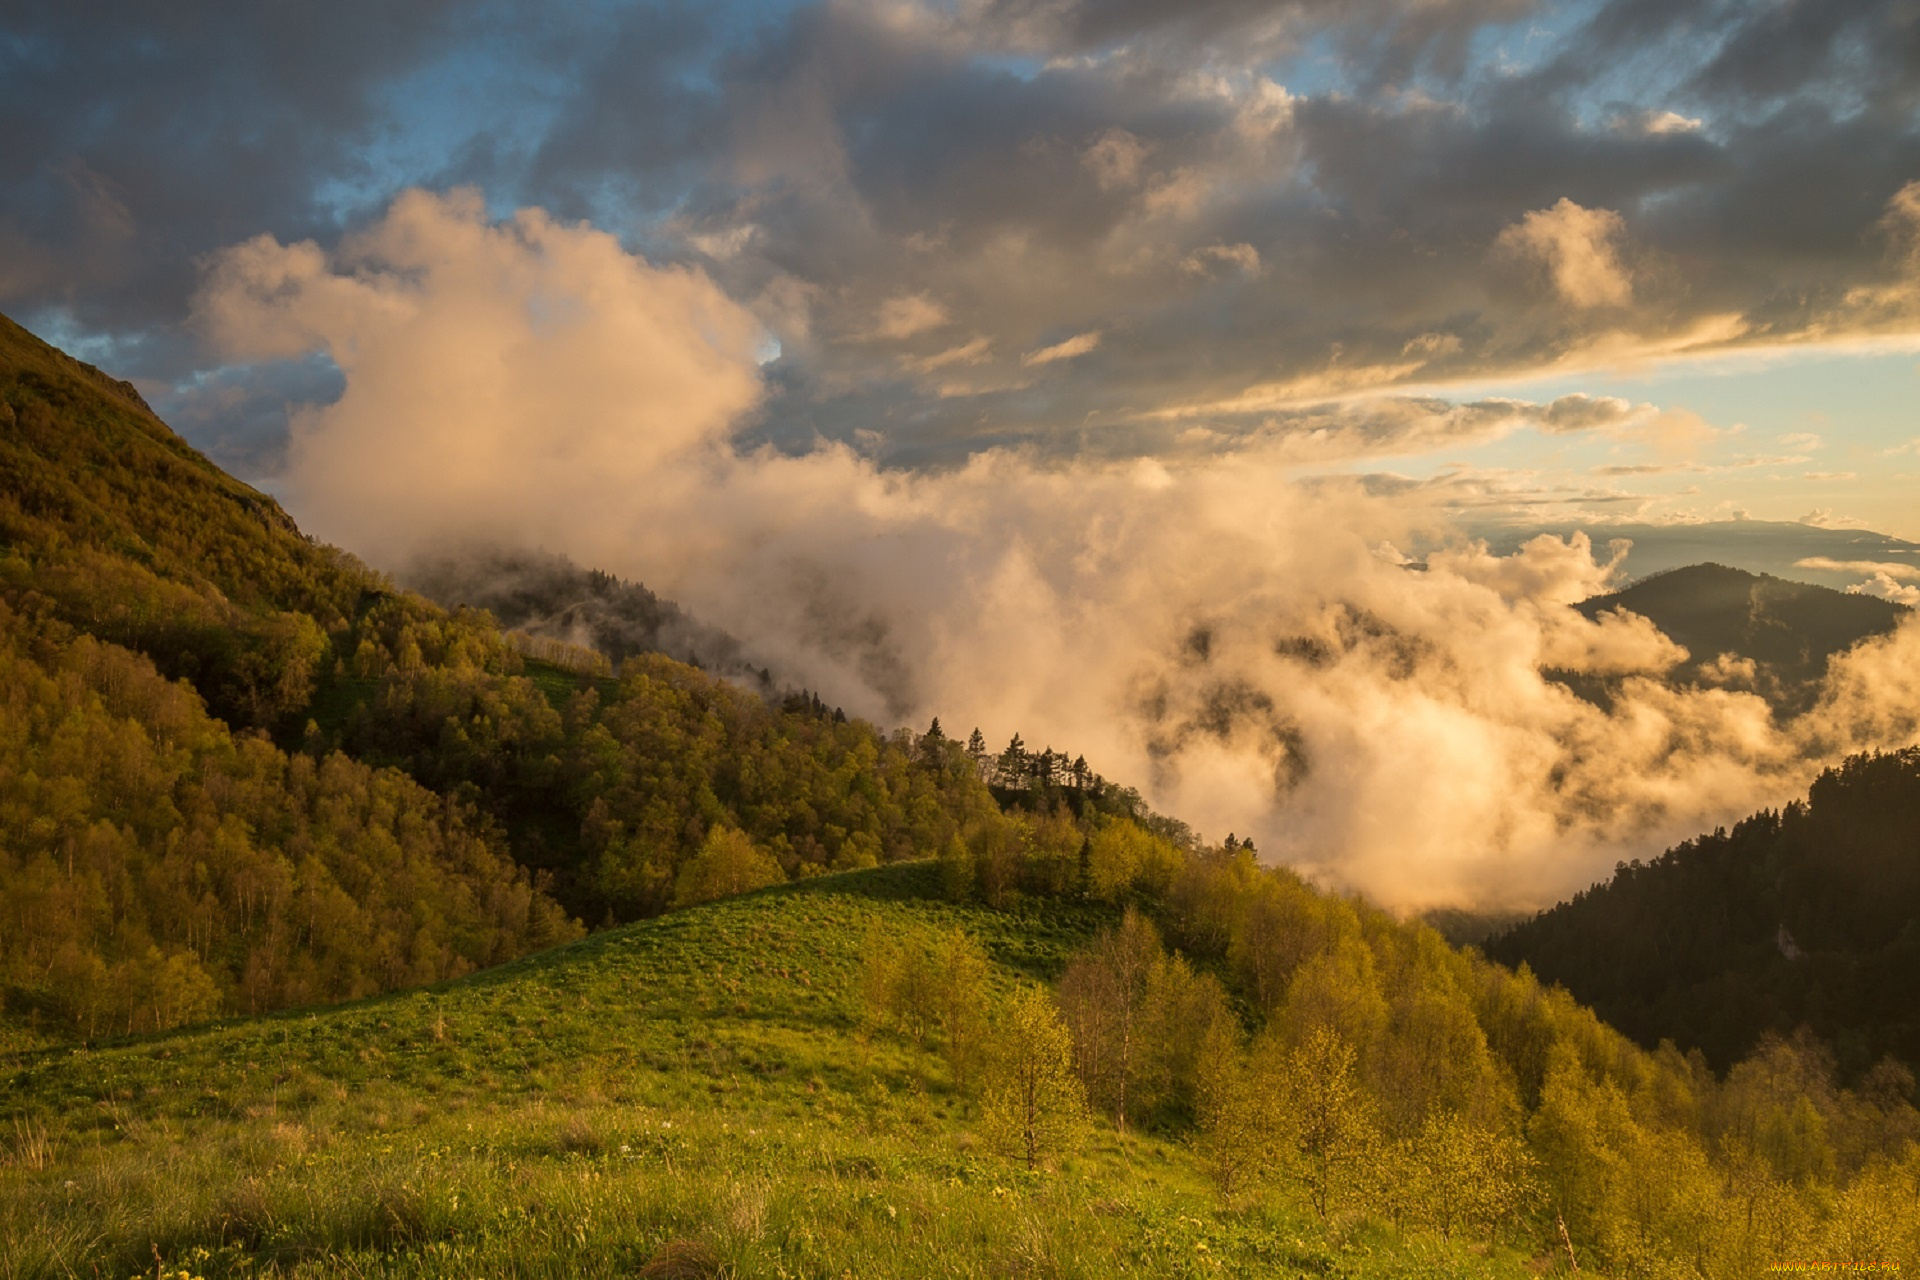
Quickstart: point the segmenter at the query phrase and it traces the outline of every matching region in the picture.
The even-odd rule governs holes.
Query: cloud
[[[1896,562],[1864,561],[1854,560],[1844,561],[1822,556],[1800,558],[1795,561],[1795,567],[1835,573],[1861,573],[1882,575],[1898,579],[1920,579],[1920,566]]]
[[[1081,163],[1093,174],[1102,191],[1112,191],[1133,186],[1139,181],[1141,168],[1149,150],[1141,140],[1125,130],[1117,127],[1106,131],[1082,154]]]
[[[1619,258],[1615,243],[1624,235],[1624,223],[1618,213],[1603,209],[1586,209],[1564,196],[1550,208],[1529,212],[1517,223],[1502,230],[1495,246],[1513,255],[1538,261],[1547,268],[1554,286],[1567,303],[1582,308],[1623,306],[1632,299],[1632,283]]]
[[[1692,133],[1702,128],[1703,120],[1698,117],[1689,117],[1670,110],[1653,111],[1649,109],[1634,120],[1642,132],[1657,135]]]
[[[1920,586],[1906,581],[1884,571],[1876,571],[1868,581],[1848,587],[1849,593],[1870,595],[1912,608],[1920,609]]]
[[[1021,356],[1021,363],[1025,366],[1038,366],[1076,358],[1094,350],[1100,345],[1103,335],[1098,331],[1088,331],[1049,346],[1031,351]]]
[[[1849,593],[1868,595],[1920,609],[1920,566],[1897,562],[1851,560],[1844,561],[1822,556],[1800,558],[1794,567],[1832,573],[1869,575],[1865,581],[1849,585],[1846,589]]]
[[[936,352],[925,357],[909,358],[905,361],[908,367],[923,373],[931,373],[953,365],[971,365],[981,363],[987,359],[991,343],[986,337],[976,337],[968,342]]]
[[[923,294],[903,295],[886,300],[879,309],[871,333],[872,337],[882,340],[900,340],[945,326],[949,320],[946,309]]]
[[[1539,27],[1526,0],[1113,3],[1108,0],[836,0],[832,3],[592,6],[342,3],[320,24],[292,10],[207,0],[185,26],[160,7],[106,1],[29,7],[12,23],[0,91],[0,304],[31,321],[108,342],[121,372],[187,384],[208,370],[180,326],[201,257],[248,235],[331,248],[409,186],[481,185],[498,208],[529,203],[604,227],[661,263],[694,262],[768,328],[781,354],[753,429],[758,439],[801,450],[817,435],[871,442],[890,461],[956,465],[973,452],[1016,443],[1056,455],[1136,437],[1108,426],[1278,386],[1292,399],[1399,392],[1706,355],[1753,344],[1788,350],[1915,333],[1912,84],[1898,0],[1827,6],[1594,3]],[[1058,361],[1036,378],[1020,357],[1056,335],[1103,334],[1099,360]],[[984,339],[967,377],[917,375],[908,364]],[[901,299],[924,299],[948,324],[891,337],[932,314],[882,314]]]
[[[1217,244],[1206,246],[1189,255],[1182,263],[1183,269],[1195,275],[1207,275],[1222,267],[1235,269],[1245,276],[1251,277],[1259,275],[1261,264],[1259,252],[1254,246],[1245,242],[1231,245]],[[1435,337],[1439,335],[1422,335],[1422,338]]]
[[[594,229],[529,211],[495,222],[472,196],[414,193],[335,252],[255,240],[213,259],[200,305],[207,328],[233,356],[330,352],[347,383],[338,399],[298,415],[285,489],[296,517],[386,566],[470,538],[519,539],[645,581],[768,656],[778,677],[889,724],[943,720],[1078,752],[1207,831],[1252,833],[1266,853],[1395,906],[1541,904],[1681,837],[1793,796],[1818,764],[1850,749],[1912,741],[1920,699],[1920,623],[1841,663],[1816,712],[1782,727],[1759,699],[1736,689],[1674,690],[1661,679],[1683,652],[1639,617],[1616,613],[1589,621],[1570,605],[1612,585],[1627,547],[1596,555],[1585,535],[1536,538],[1504,556],[1448,531],[1445,487],[1296,473],[1287,435],[1185,459],[1044,459],[1024,450],[988,450],[943,471],[893,471],[830,441],[797,453],[740,448],[738,432],[762,404],[757,324],[698,271],[650,265]],[[1323,409],[1335,430],[1368,431],[1369,413],[1463,431],[1542,414],[1542,406],[1410,404]],[[1618,692],[1605,711],[1569,693],[1552,670],[1604,677]],[[1586,405],[1575,416],[1604,422],[1633,408]]]
[[[284,494],[314,534],[392,558],[418,553],[428,538],[475,537],[503,520],[534,545],[557,545],[575,529],[570,503],[622,507],[646,490],[662,460],[715,446],[760,397],[755,358],[761,327],[697,270],[654,267],[622,250],[614,237],[528,210],[501,224],[489,220],[478,192],[408,193],[380,220],[330,254],[309,242],[287,246],[260,236],[212,258],[195,315],[228,358],[283,360],[324,351],[346,379],[338,400],[293,415]]]

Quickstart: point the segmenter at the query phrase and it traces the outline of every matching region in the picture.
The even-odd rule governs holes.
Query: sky
[[[643,580],[754,645],[775,670],[885,723],[945,719],[1075,747],[1217,837],[1230,827],[1323,877],[1401,905],[1543,899],[1662,841],[1792,794],[1819,760],[1910,733],[1901,654],[1880,654],[1874,708],[1839,674],[1816,724],[1772,725],[1739,688],[1574,707],[1538,671],[1545,661],[1654,676],[1674,659],[1656,633],[1577,621],[1568,605],[1632,574],[1661,530],[1738,519],[1920,539],[1920,15],[1910,0],[830,0],[826,3],[16,3],[0,19],[0,310],[140,388],[166,419],[219,463],[277,494],[303,526],[391,570],[461,540],[533,545]],[[1920,603],[1920,568],[1894,547],[1805,567],[1830,584]]]

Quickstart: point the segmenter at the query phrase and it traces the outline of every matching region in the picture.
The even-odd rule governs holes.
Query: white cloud
[[[1624,223],[1618,212],[1585,208],[1564,197],[1550,208],[1527,213],[1520,221],[1502,231],[1496,242],[1497,249],[1544,264],[1560,297],[1577,308],[1622,307],[1632,299],[1632,283],[1619,258],[1616,243],[1624,233]]]
[[[1101,331],[1089,331],[1075,336],[1056,344],[1026,353],[1021,357],[1021,363],[1026,366],[1038,366],[1079,357],[1096,349],[1101,343],[1102,335]]]
[[[1685,116],[1671,110],[1650,111],[1639,117],[1637,122],[1642,132],[1655,135],[1679,134],[1697,132],[1703,127],[1701,118]]]

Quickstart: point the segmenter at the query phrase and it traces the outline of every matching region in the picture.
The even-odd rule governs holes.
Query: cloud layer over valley
[[[1903,746],[1920,733],[1920,627],[1912,622],[1840,663],[1817,710],[1784,728],[1739,688],[1675,691],[1658,679],[1681,653],[1641,619],[1607,615],[1591,623],[1568,606],[1608,585],[1611,555],[1581,537],[1536,539],[1506,557],[1450,533],[1422,488],[1395,491],[1308,465],[1402,447],[1409,438],[1476,441],[1525,427],[1549,433],[1673,430],[1653,408],[1595,397],[1455,403],[1416,397],[1317,402],[1275,411],[1275,426],[1230,444],[1157,459],[987,448],[946,469],[890,470],[843,441],[783,450],[751,443],[771,399],[763,317],[696,266],[653,267],[606,233],[530,211],[495,219],[475,195],[410,193],[335,249],[257,237],[211,258],[194,311],[202,330],[230,360],[332,358],[346,381],[339,399],[296,412],[283,490],[303,525],[393,568],[462,542],[530,544],[641,580],[742,639],[779,677],[888,724],[929,719],[1077,751],[1215,837],[1252,834],[1264,851],[1397,906],[1540,904],[1677,838],[1795,794],[1817,762],[1862,746]],[[1515,239],[1554,271],[1575,252],[1553,237],[1607,232],[1581,222]],[[905,336],[940,323],[938,307],[902,302],[870,323]],[[1605,711],[1545,674],[1553,670],[1605,677],[1616,693]],[[1569,287],[1605,295],[1604,265],[1583,264]],[[1035,364],[1070,364],[1108,349],[1104,338]],[[1416,566],[1394,548],[1439,547]]]

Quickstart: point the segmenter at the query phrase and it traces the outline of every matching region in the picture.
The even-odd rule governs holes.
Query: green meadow
[[[1497,1276],[1526,1274],[1521,1258],[1503,1250],[1401,1235],[1363,1218],[1323,1222],[1284,1195],[1223,1203],[1188,1140],[1095,1125],[1076,1149],[1039,1173],[988,1151],[977,1136],[978,1106],[957,1092],[943,1059],[861,1017],[862,946],[876,928],[896,936],[960,926],[986,950],[999,988],[1056,978],[1069,953],[1118,918],[1114,908],[1044,901],[1004,911],[940,901],[931,863],[833,875],[706,905],[608,932],[452,983],[310,1012],[297,1011],[85,1048],[17,1055],[0,1066],[0,1116],[8,1158],[0,1168],[0,1276],[1181,1276]]]

